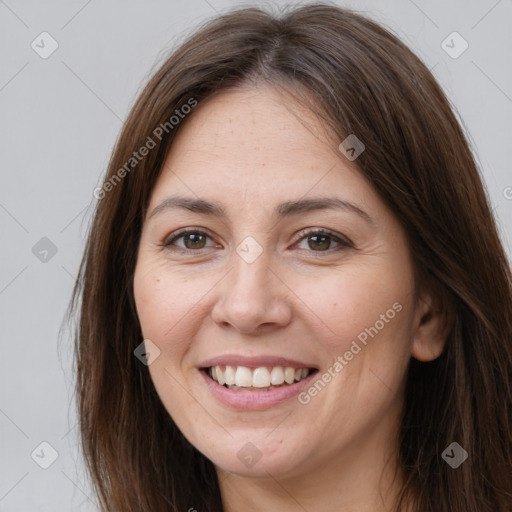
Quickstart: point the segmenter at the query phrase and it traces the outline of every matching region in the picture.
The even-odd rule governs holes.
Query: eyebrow
[[[302,199],[284,202],[278,205],[273,212],[273,217],[280,219],[307,212],[322,210],[338,210],[355,213],[362,218],[368,223],[373,225],[374,221],[367,213],[352,202],[335,197],[318,197],[320,198]],[[203,199],[178,196],[174,196],[166,199],[156,206],[149,215],[148,220],[158,214],[166,210],[173,209],[185,209],[197,213],[217,217],[221,219],[227,219],[228,215],[223,205],[217,202],[211,202]]]

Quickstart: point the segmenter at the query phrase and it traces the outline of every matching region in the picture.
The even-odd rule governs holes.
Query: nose
[[[291,292],[277,272],[270,267],[268,259],[263,254],[255,261],[249,263],[235,253],[233,257],[233,266],[218,290],[218,297],[212,310],[211,316],[216,323],[225,327],[230,326],[241,333],[254,334],[264,330],[286,326],[291,320],[292,311],[290,298]]]

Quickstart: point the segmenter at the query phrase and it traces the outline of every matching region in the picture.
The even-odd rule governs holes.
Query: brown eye
[[[202,248],[204,247],[206,238],[204,235],[195,233],[183,236],[185,248],[192,249]]]
[[[331,252],[353,247],[352,243],[333,233],[324,229],[319,229],[315,230],[306,230],[300,233],[301,237],[299,247],[305,249],[309,249],[314,252],[326,252],[332,249]],[[303,241],[307,241],[307,247],[300,247]],[[337,245],[333,249],[332,245],[333,243]]]
[[[312,249],[318,249],[321,251],[328,250],[331,243],[331,237],[324,235],[314,235],[308,237],[308,246]]]
[[[182,231],[175,235],[165,241],[163,245],[171,250],[175,248],[186,250],[197,250],[207,248],[206,242],[209,237],[206,233],[200,231],[194,230]],[[182,244],[175,243],[180,240],[184,240]]]

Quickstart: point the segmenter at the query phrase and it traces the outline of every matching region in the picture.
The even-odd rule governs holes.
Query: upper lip
[[[199,364],[199,368],[208,368],[219,365],[242,366],[251,368],[266,367],[273,367],[277,366],[299,368],[312,368],[317,369],[314,365],[278,356],[245,356],[233,354],[225,354],[207,360]]]

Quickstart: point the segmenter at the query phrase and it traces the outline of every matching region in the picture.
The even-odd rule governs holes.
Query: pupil
[[[196,241],[192,240],[192,243],[193,247],[197,247],[196,248],[200,245],[201,241],[204,242],[204,237],[202,236],[204,235],[192,234],[191,235],[187,235],[186,238],[187,242],[190,242],[191,240],[191,239],[196,238]],[[201,239],[202,238],[203,240],[199,240],[197,239]],[[199,243],[199,244],[197,243],[198,241]],[[202,248],[202,247],[203,246],[199,247]]]
[[[322,250],[326,250],[330,244],[329,241],[329,237],[325,235],[315,235],[309,238],[312,239],[324,239],[324,242],[323,247],[321,247],[318,245],[316,245],[316,248],[320,248]],[[325,242],[326,240],[327,242],[326,244]],[[312,248],[311,245],[310,245],[311,249]],[[316,243],[318,242],[313,242]]]

